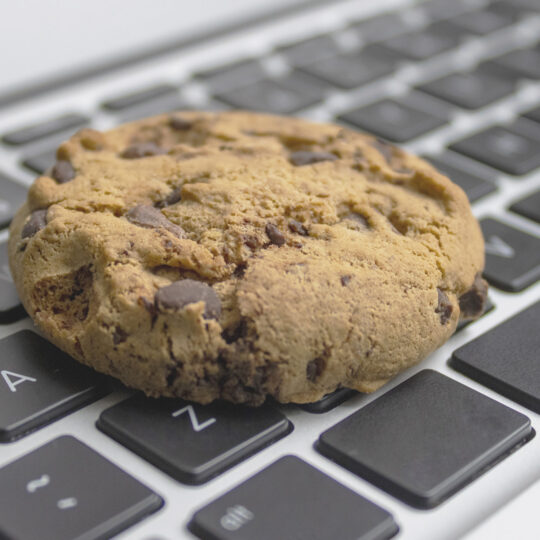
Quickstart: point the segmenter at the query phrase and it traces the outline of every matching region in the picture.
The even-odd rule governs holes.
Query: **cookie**
[[[463,191],[426,162],[372,136],[333,125],[315,124],[303,120],[240,112],[183,112],[124,125],[105,133],[84,129],[58,148],[56,165],[32,184],[27,200],[12,223],[9,245],[11,268],[23,305],[45,335],[74,358],[152,396],[176,396],[206,404],[217,398],[258,406],[270,395],[281,402],[311,402],[342,386],[369,393],[426,356],[452,335],[460,317],[475,318],[482,312],[487,287],[480,276],[484,264],[482,235]]]

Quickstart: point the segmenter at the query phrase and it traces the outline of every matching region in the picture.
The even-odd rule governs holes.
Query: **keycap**
[[[520,11],[524,13],[531,12],[540,12],[540,5],[537,0],[502,0],[508,7],[508,8]]]
[[[11,323],[23,317],[25,312],[20,303],[9,268],[7,242],[0,242],[0,324],[6,324]]]
[[[464,190],[471,203],[497,190],[495,185],[485,178],[482,178],[475,173],[467,169],[464,165],[462,161],[458,161],[455,156],[451,152],[447,152],[439,156],[435,157],[429,156],[424,157],[431,163],[443,174],[447,176]]]
[[[335,539],[344,540],[379,540],[391,538],[400,530],[389,513],[297,457],[289,455],[283,457],[194,514],[188,528],[200,538],[218,540],[254,540],[298,539],[321,540]]]
[[[46,151],[43,151],[38,154],[29,155],[28,157],[24,158],[22,162],[24,166],[38,174],[43,174],[48,169],[53,166],[56,160],[56,149],[51,149]]]
[[[264,111],[277,114],[291,114],[320,102],[327,91],[328,85],[321,80],[299,72],[293,72],[284,77],[273,79],[265,79],[231,91],[215,94],[216,98],[236,108]]]
[[[454,73],[418,86],[417,89],[453,104],[466,109],[477,109],[488,105],[500,99],[509,95],[514,91],[515,85],[514,81],[490,75],[483,71],[470,72]]]
[[[467,4],[461,0],[453,0],[449,2],[448,0],[429,0],[419,4],[419,8],[432,20],[440,20],[452,17],[467,10]]]
[[[344,467],[413,507],[426,509],[436,507],[486,470],[528,440],[533,434],[530,420],[525,416],[435,371],[424,369],[322,434],[317,445],[318,451]]]
[[[392,13],[387,13],[352,23],[348,28],[356,32],[364,43],[379,41],[390,38],[403,33],[407,32],[409,28],[398,14]]]
[[[299,405],[299,407],[308,412],[318,414],[327,412],[333,409],[343,403],[357,394],[358,393],[354,390],[342,388],[324,396],[323,398],[316,402]]]
[[[76,362],[67,355],[33,332],[24,330],[0,340],[0,442],[11,441],[101,397],[105,391],[101,377],[92,370]]]
[[[27,126],[6,133],[2,138],[4,143],[12,145],[23,145],[52,135],[70,130],[74,131],[77,128],[86,124],[90,121],[86,116],[76,113],[71,113],[50,119],[40,123]]]
[[[539,190],[521,199],[510,206],[510,210],[526,217],[539,223],[540,223],[540,190]]]
[[[177,480],[189,484],[201,484],[218,475],[249,456],[290,433],[293,425],[277,410],[266,404],[257,408],[244,407],[223,402],[203,406],[179,400],[167,399],[158,400],[137,395],[108,409],[101,414],[97,423],[98,428],[170,475]]]
[[[302,66],[302,70],[308,73],[324,80],[341,88],[348,89],[356,88],[393,72],[396,67],[396,62],[391,58],[383,54],[378,54],[367,48],[358,53],[351,53],[322,58]]]
[[[536,122],[540,122],[540,107],[538,107],[524,114],[525,117]]]
[[[490,298],[488,297],[485,304],[484,310],[480,317],[482,317],[486,314],[492,311],[495,307]],[[456,333],[462,330],[472,323],[476,321],[474,320],[460,320],[456,328]]]
[[[451,367],[483,385],[540,414],[540,368],[538,353],[540,349],[540,334],[539,330],[540,314],[540,301],[453,352],[450,362]]]
[[[521,49],[507,53],[494,59],[485,64],[495,70],[499,69],[502,74],[507,74],[512,75],[518,78],[524,78],[536,80],[540,79],[540,48],[529,48],[527,49]]]
[[[374,133],[382,137],[395,142],[405,142],[417,137],[445,124],[447,120],[394,99],[385,99],[375,103],[347,112],[339,116],[338,120],[348,123],[363,130]]]
[[[518,292],[532,284],[540,277],[540,238],[534,236],[509,226],[491,218],[480,220],[481,227],[484,236],[486,257],[484,276],[494,286],[509,292]]]
[[[11,180],[1,173],[0,174],[0,228],[8,226],[16,212],[26,199],[27,189],[22,185]]]
[[[486,35],[492,32],[499,30],[516,22],[519,17],[517,13],[502,4],[495,4],[479,10],[469,11],[459,15],[449,20],[449,22],[475,35]]]
[[[422,61],[457,47],[461,41],[459,35],[443,32],[429,27],[420,31],[416,31],[389,39],[381,42],[380,46],[386,49],[397,56],[415,61]]]
[[[535,139],[515,125],[507,127],[495,126],[450,145],[450,149],[487,164],[506,173],[517,176],[527,174],[540,166],[540,153],[538,149],[540,141]]]
[[[168,84],[161,84],[139,90],[135,92],[130,92],[124,95],[114,97],[114,98],[107,99],[102,103],[102,107],[110,111],[117,112],[144,104],[164,97],[178,94],[178,90],[175,86]]]
[[[144,103],[138,106],[122,110],[117,113],[117,118],[123,122],[136,120],[151,116],[169,113],[175,111],[193,109],[192,105],[188,104],[187,101],[174,94],[166,94],[162,98],[152,100]]]
[[[220,65],[214,68],[196,72],[194,76],[209,85],[212,90],[216,92],[224,92],[233,88],[244,86],[259,79],[263,79],[267,76],[262,64],[256,59],[248,58],[224,65]]]
[[[319,35],[308,39],[278,47],[276,51],[283,55],[289,63],[295,66],[300,66],[328,56],[332,56],[340,52],[339,48],[335,40],[329,35]]]
[[[158,510],[164,503],[159,496],[93,450],[72,436],[61,436],[3,467],[0,472],[0,537],[8,539],[71,540],[95,540],[109,538]]]

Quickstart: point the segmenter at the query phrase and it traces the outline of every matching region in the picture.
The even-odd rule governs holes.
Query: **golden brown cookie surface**
[[[439,346],[453,333],[462,309],[467,316],[476,316],[485,295],[481,279],[474,280],[483,267],[483,240],[464,193],[427,163],[370,136],[332,125],[312,124],[303,120],[237,112],[218,113],[187,112],[138,121],[104,133],[85,129],[59,148],[57,165],[32,185],[27,201],[12,224],[10,242],[12,272],[25,307],[50,340],[81,361],[151,395],[178,396],[203,403],[219,398],[258,405],[269,394],[284,402],[311,402],[341,386],[371,391]]]

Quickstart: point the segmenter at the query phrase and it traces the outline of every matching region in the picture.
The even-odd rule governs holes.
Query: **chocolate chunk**
[[[23,238],[33,237],[37,232],[44,228],[47,224],[47,209],[40,209],[42,210],[37,210],[32,213],[22,229],[21,236]]]
[[[352,278],[352,276],[350,275],[342,275],[340,279],[342,286],[347,286],[350,281]]]
[[[61,160],[56,162],[51,171],[51,175],[57,182],[61,184],[69,182],[75,178],[76,174],[75,170],[69,161]]]
[[[140,158],[165,154],[167,151],[153,142],[141,142],[132,145],[128,147],[121,153],[121,157],[128,159],[136,159]]]
[[[485,309],[487,298],[488,285],[486,281],[482,279],[481,274],[477,274],[472,286],[469,290],[459,297],[460,319],[473,319],[477,318],[483,314]]]
[[[170,309],[177,310],[181,309],[187,305],[203,301],[205,304],[205,310],[203,315],[205,319],[218,319],[221,312],[221,303],[219,298],[213,288],[202,282],[190,279],[184,279],[173,283],[158,290],[155,296],[155,301],[157,309]]]
[[[175,130],[180,131],[186,131],[190,129],[193,125],[193,123],[178,116],[172,116],[169,122],[170,127]]]
[[[320,152],[312,151],[297,151],[290,154],[289,159],[292,164],[298,166],[302,166],[316,163],[324,161],[333,161],[339,159],[336,155],[328,152],[318,151]]]
[[[258,248],[259,244],[258,240],[255,236],[249,235],[243,235],[243,240],[246,246],[253,250]]]
[[[179,238],[185,238],[186,236],[185,231],[179,226],[173,223],[161,213],[161,211],[149,205],[138,205],[127,212],[126,217],[130,222],[143,227],[150,228],[164,228],[175,235]]]
[[[307,236],[308,232],[306,228],[301,222],[294,220],[290,220],[288,224],[289,229],[294,233],[299,234],[303,236]]]
[[[281,247],[286,241],[284,236],[278,228],[274,225],[270,223],[266,223],[265,231],[271,243]]]
[[[392,160],[396,147],[384,140],[385,139],[377,138],[371,142],[372,146],[377,149],[387,162],[389,164]]]
[[[441,324],[446,324],[450,318],[453,310],[453,306],[445,292],[438,288],[437,287],[438,297],[438,306],[434,311],[440,315]]]
[[[178,187],[168,195],[165,199],[161,201],[156,204],[157,207],[162,208],[169,206],[178,202],[182,199],[181,198],[182,187]]]
[[[323,372],[325,368],[326,364],[326,360],[322,357],[318,357],[308,363],[306,367],[306,376],[309,381],[315,381]]]

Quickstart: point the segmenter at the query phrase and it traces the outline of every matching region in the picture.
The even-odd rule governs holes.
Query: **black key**
[[[385,99],[373,104],[350,111],[340,115],[338,119],[366,131],[371,132],[394,142],[402,143],[417,137],[445,124],[447,120],[393,99]]]
[[[97,427],[179,481],[190,484],[202,484],[258,451],[290,433],[294,426],[277,410],[267,405],[256,408],[244,407],[224,402],[203,406],[179,400],[166,399],[158,400],[137,395],[103,412],[97,423]]]
[[[524,114],[525,117],[529,119],[540,123],[540,107],[538,107]]]
[[[475,109],[486,106],[497,100],[507,96],[513,92],[515,87],[514,81],[494,76],[482,71],[477,71],[469,73],[465,72],[459,73],[454,73],[433,81],[421,85],[416,88],[422,91],[461,107],[468,109]]]
[[[357,87],[373,81],[383,76],[388,75],[393,72],[396,66],[396,62],[386,55],[364,49],[364,50],[358,53],[350,53],[319,59],[314,62],[304,65],[301,69],[312,75],[327,81],[341,88],[348,89]]]
[[[279,47],[275,50],[285,56],[289,63],[298,66],[313,62],[313,61],[337,54],[340,52],[339,48],[335,40],[330,35],[320,35],[308,39]]]
[[[0,173],[0,228],[8,226],[16,212],[26,199],[27,190],[24,186],[9,179]]]
[[[467,12],[450,19],[451,23],[475,35],[486,35],[490,33],[501,29],[516,22],[519,17],[517,13],[502,4],[495,4],[484,9]]]
[[[448,32],[442,32],[437,28],[429,27],[423,30],[410,33],[392,38],[381,43],[380,46],[386,49],[396,56],[410,60],[418,61],[422,61],[457,47],[461,41],[459,35]]]
[[[29,453],[0,469],[0,537],[7,539],[73,540],[94,540],[110,538],[163,506],[162,498],[84,444],[71,436],[62,436]]]
[[[540,12],[540,3],[536,0],[501,0],[509,7],[507,8],[515,10],[526,14],[530,12]]]
[[[102,107],[110,111],[117,112],[121,111],[163,98],[165,96],[169,96],[178,94],[178,89],[174,86],[167,84],[162,84],[140,90],[135,92],[131,92],[125,95],[106,100],[102,103]]]
[[[540,302],[539,302],[458,349],[454,352],[449,363],[454,368],[483,385],[540,414],[540,367],[538,361],[538,352],[540,348],[540,333],[538,332],[540,320]]]
[[[539,223],[540,223],[540,190],[535,192],[516,202],[510,206],[510,210],[511,210]]]
[[[169,113],[175,111],[192,109],[193,107],[177,95],[173,94],[163,96],[161,99],[157,99],[146,102],[139,106],[119,111],[118,118],[123,121],[132,121],[155,115]]]
[[[22,161],[23,165],[29,169],[39,174],[44,174],[46,170],[53,166],[56,160],[56,150],[51,149],[34,155],[29,156]]]
[[[100,377],[92,370],[79,364],[47,341],[30,331],[24,330],[0,340],[0,442],[11,441],[68,413],[83,405],[95,400],[103,394],[103,385]]]
[[[441,156],[435,157],[428,156],[424,158],[430,162],[443,174],[447,176],[464,190],[470,202],[474,202],[480,198],[493,192],[497,189],[495,185],[486,179],[481,177],[469,170],[459,161],[448,152]]]
[[[488,313],[492,311],[495,307],[490,298],[488,297],[487,301],[486,301],[483,313],[479,316],[481,317]],[[472,323],[476,321],[474,320],[460,320],[456,328],[456,332],[459,332]]]
[[[525,416],[435,371],[423,370],[320,435],[317,449],[326,456],[410,505],[419,508],[434,508],[533,436],[530,420]]]
[[[349,28],[355,30],[363,42],[372,42],[384,40],[406,32],[410,29],[399,15],[390,13],[378,15],[378,16],[352,23]]]
[[[532,138],[529,134],[520,129],[516,124],[509,127],[495,126],[453,144],[449,147],[453,150],[485,163],[506,173],[517,176],[527,174],[540,166],[540,153],[538,149],[540,141]]]
[[[285,456],[230,491],[195,513],[189,525],[190,530],[200,538],[216,540],[254,540],[298,539],[321,540],[335,539],[344,540],[379,540],[391,538],[398,532],[398,527],[389,513],[295,456]]]
[[[429,1],[421,3],[419,7],[431,20],[438,20],[450,18],[467,10],[467,4],[461,0],[453,0],[449,2],[448,0],[429,0]]]
[[[342,388],[324,396],[323,398],[316,402],[303,404],[299,407],[308,412],[318,414],[327,412],[333,409],[357,394],[355,390],[344,388]]]
[[[291,114],[320,102],[324,97],[329,86],[316,78],[297,72],[292,72],[287,76],[275,79],[266,79],[235,90],[216,94],[215,97],[236,108],[264,111],[277,114]]]
[[[8,255],[7,242],[0,242],[0,324],[4,324],[11,323],[23,317],[25,312],[20,303],[20,301],[13,282],[8,263]]]
[[[41,123],[28,126],[9,132],[2,137],[3,142],[12,145],[22,145],[59,133],[75,129],[88,123],[89,119],[82,115],[75,113],[72,113],[51,119]]]
[[[536,80],[540,79],[540,48],[530,48],[528,49],[521,49],[507,53],[485,64],[489,68],[500,71],[504,75],[508,74],[517,78],[524,78]]]
[[[505,291],[518,292],[530,285],[540,278],[540,239],[490,218],[480,221],[485,241],[486,260],[485,264],[484,277],[495,286]]]
[[[214,92],[224,92],[228,90],[246,85],[257,80],[265,78],[267,75],[261,63],[255,59],[246,59],[206,70],[195,73],[194,76],[202,80],[211,87]]]

